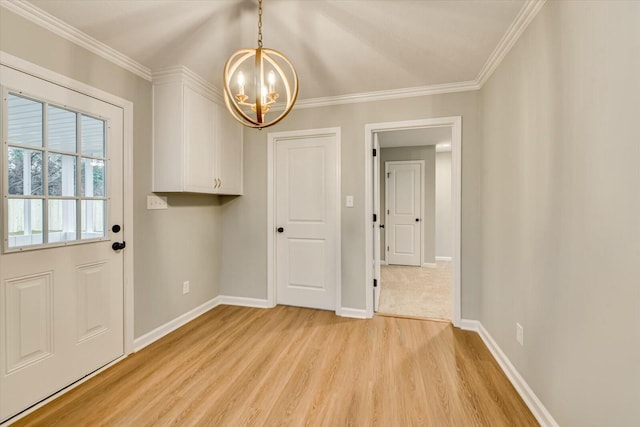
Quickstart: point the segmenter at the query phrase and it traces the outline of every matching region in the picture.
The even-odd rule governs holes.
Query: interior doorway
[[[367,313],[370,317],[383,305],[382,311],[388,311],[389,306],[412,305],[422,309],[421,302],[445,301],[440,305],[443,311],[400,311],[393,314],[451,320],[456,326],[460,321],[460,203],[461,117],[455,117],[400,122],[369,124],[365,130],[365,148],[370,153],[365,168],[366,177],[367,215],[368,219],[366,234],[368,292],[367,297]],[[385,170],[385,163],[395,161],[411,162],[418,161],[424,162],[421,184],[422,196],[422,209],[413,222],[420,224],[421,256],[419,267],[412,263],[397,263],[389,253],[394,243],[388,239],[397,239],[393,232],[389,233],[389,221],[392,217],[388,199],[398,185]],[[444,186],[448,186],[449,208],[436,204],[436,190],[441,193]],[[440,188],[436,187],[436,172],[440,177]],[[436,288],[438,284],[446,284],[444,292]],[[403,290],[396,294],[394,303],[393,287]],[[410,287],[422,294],[411,295]],[[387,192],[390,180],[393,188]],[[388,293],[384,295],[386,281]],[[441,161],[436,168],[436,158]]]

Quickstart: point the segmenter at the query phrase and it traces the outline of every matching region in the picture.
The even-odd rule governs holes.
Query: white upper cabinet
[[[243,152],[243,126],[239,123],[230,115],[225,106],[216,104],[218,119],[217,133],[216,137],[217,141],[217,169],[220,181],[220,186],[218,189],[219,194],[242,194],[243,188],[243,170],[242,166]]]
[[[184,67],[176,67],[153,75],[153,192],[183,192],[238,195],[242,194],[242,178],[243,174],[242,161],[242,125],[236,122],[226,111],[224,106],[216,102],[216,96],[202,79]]]

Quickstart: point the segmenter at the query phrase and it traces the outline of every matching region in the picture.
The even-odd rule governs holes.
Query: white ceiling
[[[434,127],[415,129],[398,130],[378,132],[378,141],[381,148],[388,148],[446,144],[451,144],[452,137],[450,126],[443,126],[439,127]]]
[[[289,57],[299,73],[301,99],[335,96],[472,81],[476,78],[525,3],[521,0],[348,0],[337,1],[316,0],[264,0],[263,32],[264,46],[281,51]],[[234,51],[242,47],[255,47],[257,35],[257,0],[131,0],[127,1],[99,0],[31,0],[32,4],[126,55],[154,71],[176,65],[185,65],[217,87],[221,88],[221,73],[226,58]]]

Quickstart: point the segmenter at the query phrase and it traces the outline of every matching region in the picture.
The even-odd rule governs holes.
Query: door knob
[[[121,226],[116,224],[117,225],[113,225],[112,230],[114,233],[118,233],[121,229]]]
[[[419,218],[416,218],[415,221],[418,222],[420,221]]]
[[[124,242],[115,242],[112,244],[112,248],[114,251],[118,251],[124,249],[126,246],[126,242],[122,241]]]
[[[284,228],[282,227],[278,227],[277,230],[278,233],[282,233],[284,232]]]

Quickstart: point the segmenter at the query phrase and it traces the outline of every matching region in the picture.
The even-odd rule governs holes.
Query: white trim
[[[133,271],[134,261],[133,179],[133,147],[134,143],[133,134],[134,106],[132,102],[119,97],[45,68],[4,52],[0,50],[0,63],[6,66],[78,92],[111,104],[123,109],[123,202],[124,214],[123,228],[124,238],[128,245],[124,253],[124,266],[123,275],[124,297],[124,355],[130,354],[134,348],[134,275]]]
[[[270,308],[267,300],[263,299],[229,296],[220,295],[187,312],[145,334],[135,339],[134,346],[136,352],[169,334],[170,333],[192,321],[203,314],[221,305],[225,305],[262,308]]]
[[[542,427],[558,427],[558,424],[525,380],[513,365],[510,360],[498,345],[479,320],[461,319],[457,327],[464,330],[478,333],[484,343],[506,376]]]
[[[57,35],[76,44],[126,70],[146,80],[151,81],[151,73],[149,68],[105,44],[26,1],[10,0],[1,0],[0,6]]]
[[[387,260],[380,260],[380,265],[388,265],[386,261]]]
[[[352,94],[327,97],[312,98],[298,101],[295,107],[299,109],[396,99],[478,90],[482,87],[543,6],[546,0],[528,0],[524,5],[474,80],[433,85]],[[147,80],[152,81],[152,74],[149,68],[39,8],[27,2],[16,0],[2,0],[1,6],[46,29],[131,72]],[[196,75],[199,81],[204,82],[204,86],[221,96],[221,91],[207,81]]]
[[[482,87],[537,14],[547,0],[527,0],[518,14],[474,80],[405,88],[297,100],[294,109],[312,108],[357,103],[389,100],[449,93],[478,90]],[[149,68],[39,8],[27,2],[16,0],[1,0],[0,6],[5,8],[42,27],[137,75],[147,80],[152,81],[152,72]],[[211,91],[221,95],[221,90],[193,72],[198,81]],[[165,70],[161,70],[154,74],[161,73]]]
[[[435,259],[437,261],[452,261],[452,257],[450,256],[436,256]]]
[[[190,86],[201,94],[218,103],[223,103],[224,101],[222,92],[216,87],[200,76],[185,66],[174,66],[155,71],[152,74],[152,83],[155,85],[166,83],[173,83],[177,81],[181,81]]]
[[[275,221],[275,175],[275,146],[277,141],[305,137],[333,136],[336,138],[337,174],[337,185],[338,191],[336,195],[337,200],[336,207],[336,239],[337,249],[335,254],[336,266],[336,285],[335,308],[336,315],[340,311],[342,299],[341,235],[341,229],[342,225],[341,216],[342,199],[341,190],[341,127],[275,132],[268,133],[267,158],[267,273],[267,299],[268,307],[276,307],[276,273],[275,242],[274,235],[276,226]]]
[[[522,34],[544,5],[546,0],[527,0],[514,20],[511,24],[498,44],[487,60],[483,67],[478,74],[475,80],[480,89],[492,75],[504,58],[519,39]]]
[[[181,315],[174,319],[135,339],[134,344],[135,353],[137,352],[170,333],[181,327],[205,313],[221,304],[222,297],[218,296]]]
[[[364,219],[365,243],[365,305],[368,318],[373,316],[373,292],[374,262],[380,262],[380,254],[373,254],[373,234],[371,224],[373,212],[373,184],[372,179],[373,157],[371,156],[373,144],[373,136],[375,132],[390,130],[417,129],[423,128],[449,126],[452,130],[452,196],[453,226],[452,305],[452,322],[456,327],[461,321],[461,276],[460,261],[461,249],[461,161],[462,139],[462,118],[459,116],[447,117],[395,122],[374,123],[365,125],[364,163],[365,199]]]
[[[228,296],[219,296],[220,300],[220,304],[225,305],[240,306],[244,307],[265,308],[272,308],[272,307],[267,299],[261,299],[244,297]]]
[[[451,145],[448,143],[445,143],[441,144],[436,144],[435,149],[436,153],[447,152],[451,152]]]
[[[431,263],[423,262],[421,266],[421,267],[426,268],[436,268],[437,266],[437,264],[435,263]]]
[[[341,307],[340,309],[335,312],[339,316],[348,318],[365,319],[368,317],[365,309],[357,309],[345,307]]]
[[[478,90],[481,88],[476,81],[466,81],[433,85],[369,92],[335,96],[304,99],[296,101],[294,109],[302,109],[367,102],[381,101],[433,95],[439,94]]]
[[[456,327],[463,330],[477,332],[479,331],[479,327],[480,323],[478,320],[462,319],[461,319]]]
[[[558,424],[531,388],[493,338],[480,322],[478,322],[478,332],[483,341],[507,377],[533,414],[538,422],[544,427],[558,427]]]

